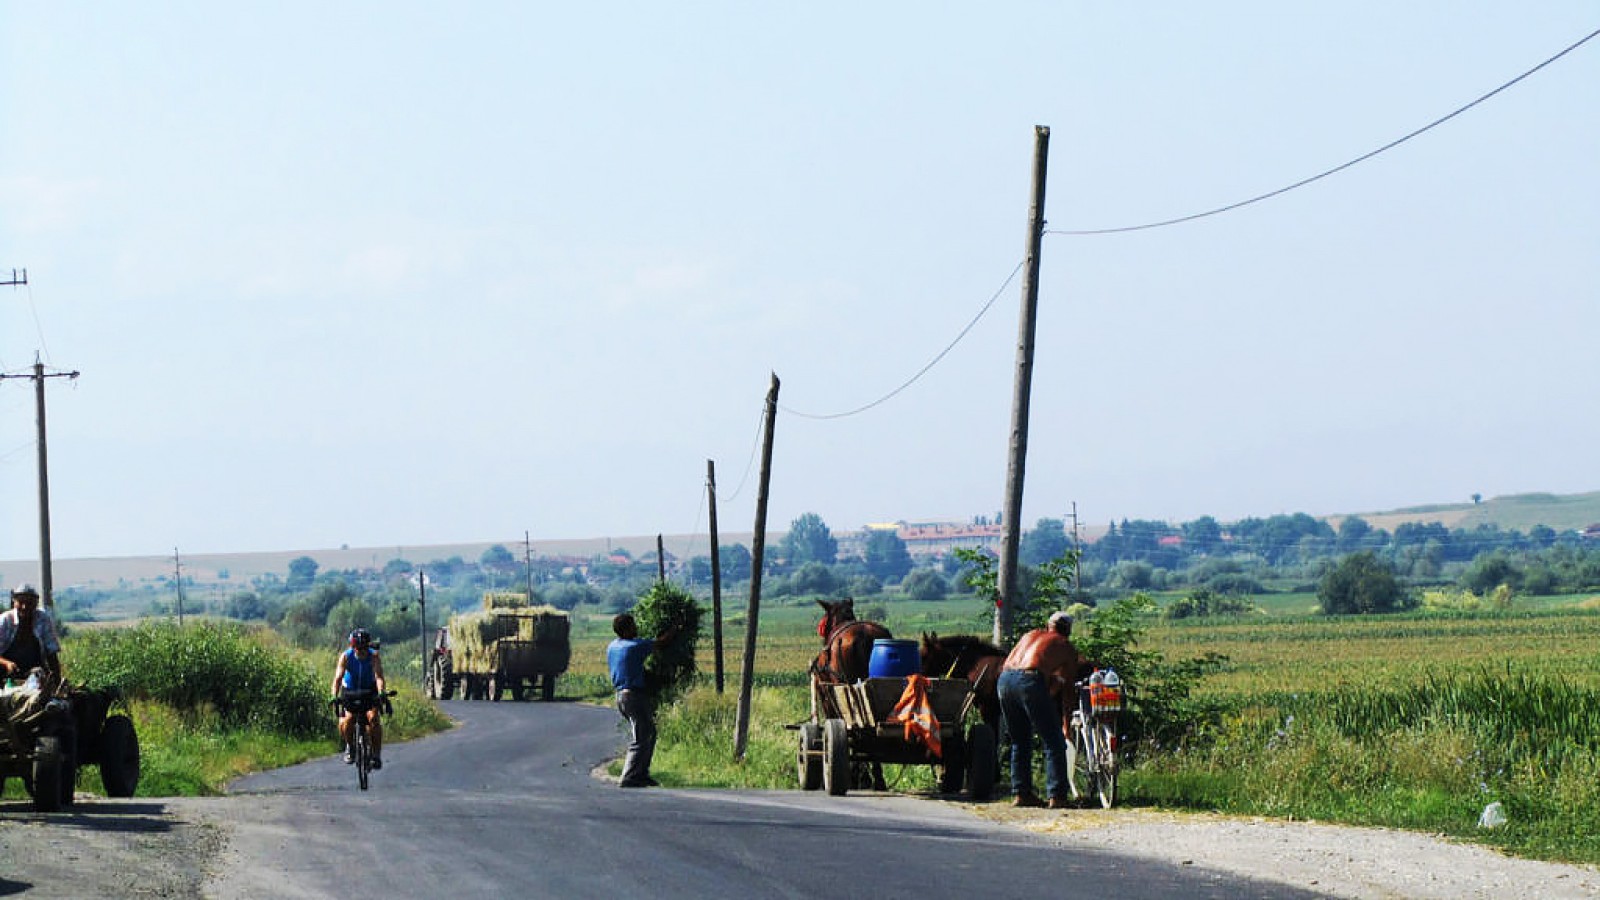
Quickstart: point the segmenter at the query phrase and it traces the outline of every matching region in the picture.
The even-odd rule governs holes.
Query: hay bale
[[[551,643],[566,645],[571,623],[566,613],[552,606],[526,607],[509,609],[501,608],[457,615],[451,619],[448,626],[455,671],[473,674],[487,674],[497,668],[497,641],[508,639],[540,644]]]

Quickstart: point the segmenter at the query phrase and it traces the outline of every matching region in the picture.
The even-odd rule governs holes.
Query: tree
[[[1018,548],[1019,560],[1022,564],[1035,566],[1060,556],[1071,548],[1071,543],[1065,532],[1063,521],[1059,519],[1041,518],[1036,524],[1035,528],[1023,534]]]
[[[808,562],[798,568],[788,579],[788,592],[795,596],[814,594],[831,595],[839,586],[838,580],[828,566],[818,562]]]
[[[719,545],[719,557],[722,579],[726,582],[744,580],[749,580],[751,576],[752,556],[748,548],[741,544]]]
[[[1351,516],[1344,519],[1340,524],[1337,535],[1337,546],[1340,551],[1350,552],[1360,549],[1365,543],[1373,530],[1370,524],[1365,520],[1357,516]]]
[[[826,524],[817,514],[808,512],[795,519],[783,541],[783,554],[791,566],[796,566],[809,562],[816,562],[828,565],[835,563],[837,558],[837,543]]]
[[[1186,547],[1196,554],[1205,554],[1213,552],[1220,548],[1222,543],[1222,528],[1214,517],[1206,515],[1180,526],[1180,531]]]
[[[1319,585],[1318,596],[1324,614],[1359,614],[1391,612],[1406,606],[1406,594],[1392,568],[1369,550],[1345,556],[1323,579]]]
[[[492,570],[508,570],[516,565],[516,559],[505,546],[496,544],[485,550],[480,556],[480,565],[484,568]]]
[[[373,628],[375,616],[371,607],[362,599],[352,597],[341,601],[330,610],[326,619],[327,628],[330,634],[337,638],[342,638],[357,627]]]
[[[902,580],[901,589],[907,598],[911,600],[926,602],[941,600],[949,593],[949,585],[935,570],[927,568],[914,570]]]
[[[292,591],[304,591],[309,589],[314,582],[319,567],[317,562],[309,556],[300,556],[290,561],[288,570],[289,574],[286,584],[287,588]]]
[[[896,532],[885,529],[872,529],[868,533],[864,549],[865,566],[870,573],[881,581],[898,581],[911,571],[913,564],[905,543]]]
[[[252,591],[245,590],[234,593],[226,602],[224,606],[224,615],[238,620],[262,619],[266,617],[267,608],[265,603],[258,594]]]
[[[1469,590],[1481,596],[1487,596],[1497,588],[1505,584],[1512,589],[1520,588],[1522,580],[1522,573],[1505,552],[1498,551],[1477,556],[1461,578],[1461,583]]]

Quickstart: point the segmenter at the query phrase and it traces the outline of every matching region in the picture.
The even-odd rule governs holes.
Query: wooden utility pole
[[[657,541],[658,567],[658,581],[662,582],[666,582],[664,544],[662,535],[658,532]]]
[[[714,650],[714,676],[715,690],[718,695],[724,693],[724,660],[722,618],[720,557],[714,461],[707,459],[707,491],[709,502],[710,561],[712,576],[713,628]]]
[[[74,379],[80,374],[76,371],[45,374],[43,363],[36,359],[31,375],[10,375],[0,374],[0,379],[27,377],[35,380],[37,437],[37,460],[40,534],[40,585],[43,605],[48,608],[53,606],[53,573],[50,533],[48,476],[47,428],[44,386],[46,378],[64,377]]]
[[[764,561],[765,531],[771,461],[780,381],[773,372],[765,406],[765,426],[752,547],[751,580],[740,694],[737,707],[735,757],[742,760],[745,756],[755,660],[755,647],[758,630],[761,577]]]
[[[1009,449],[1001,558],[998,576],[998,601],[992,638],[998,646],[1008,638],[1014,625],[1016,612],[1018,563],[1035,336],[1041,246],[1042,242],[1049,136],[1049,127],[1035,126],[1035,150],[1024,271]]]
[[[28,284],[26,269],[19,270],[12,268],[10,280],[6,281],[0,282],[0,286],[22,286]]]

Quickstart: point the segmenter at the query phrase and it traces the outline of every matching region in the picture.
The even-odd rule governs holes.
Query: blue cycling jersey
[[[376,676],[374,665],[378,655],[376,650],[369,649],[366,659],[359,657],[353,647],[345,651],[345,668],[341,687],[346,691],[377,689]]]

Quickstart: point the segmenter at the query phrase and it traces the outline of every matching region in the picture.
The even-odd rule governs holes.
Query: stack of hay
[[[460,672],[481,674],[493,671],[497,665],[495,642],[506,639],[540,643],[551,640],[566,642],[569,626],[567,614],[552,606],[535,607],[525,606],[518,608],[491,608],[481,612],[458,615],[451,619],[448,626],[455,669]]]

